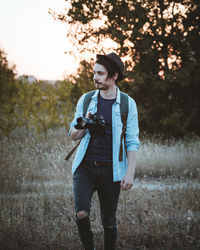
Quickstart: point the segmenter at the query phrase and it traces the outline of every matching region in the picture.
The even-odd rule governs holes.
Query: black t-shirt
[[[91,137],[84,159],[86,161],[96,161],[111,162],[112,160],[112,106],[116,99],[106,99],[102,98],[100,94],[99,94],[98,98],[97,113],[103,116],[106,123],[105,126],[105,133],[103,134],[97,134],[94,142]]]

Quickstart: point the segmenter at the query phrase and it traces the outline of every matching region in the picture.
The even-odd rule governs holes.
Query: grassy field
[[[33,135],[25,136],[22,130],[17,131],[9,138],[1,139],[0,150],[0,188],[1,192],[0,197],[1,210],[0,223],[0,243],[1,249],[81,249],[81,245],[78,239],[74,216],[72,192],[72,179],[71,168],[72,158],[68,163],[64,159],[74,143],[68,140],[65,130],[61,129],[54,131],[49,131],[47,139]],[[136,175],[136,183],[143,182],[147,183],[145,187],[136,186],[131,191],[121,191],[118,212],[118,226],[119,230],[118,249],[200,249],[200,189],[199,185],[200,179],[200,138],[190,140],[161,142],[147,139],[141,141],[141,147],[138,153]],[[97,249],[103,249],[102,242],[102,230],[100,219],[98,200],[95,193],[91,215],[91,220]],[[149,182],[156,184],[161,188],[148,188]],[[178,185],[174,186],[174,183],[186,183],[184,187]],[[163,188],[162,183],[168,183],[168,188]]]

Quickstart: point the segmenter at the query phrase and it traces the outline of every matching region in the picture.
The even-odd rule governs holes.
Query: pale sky
[[[62,80],[64,75],[65,74],[69,74],[75,71],[78,65],[72,58],[65,54],[65,51],[71,50],[71,45],[67,40],[66,36],[67,28],[66,24],[56,21],[55,22],[49,13],[48,15],[48,9],[50,8],[56,11],[63,11],[66,6],[65,0],[0,0],[0,48],[6,52],[8,61],[11,63],[16,65],[18,75],[26,74],[27,75],[34,75],[37,79],[44,80]]]

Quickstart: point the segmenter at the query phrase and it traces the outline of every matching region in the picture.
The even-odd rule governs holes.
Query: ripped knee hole
[[[85,211],[80,211],[77,213],[77,217],[78,219],[82,219],[85,218],[87,216],[87,212]]]

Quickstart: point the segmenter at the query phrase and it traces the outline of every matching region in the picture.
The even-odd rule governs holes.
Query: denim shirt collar
[[[116,85],[117,93],[116,103],[119,103],[120,105],[120,100],[121,102],[120,97],[120,91],[118,87]]]
[[[96,90],[93,96],[92,95],[92,99],[95,99],[97,102],[99,91],[100,90]]]

